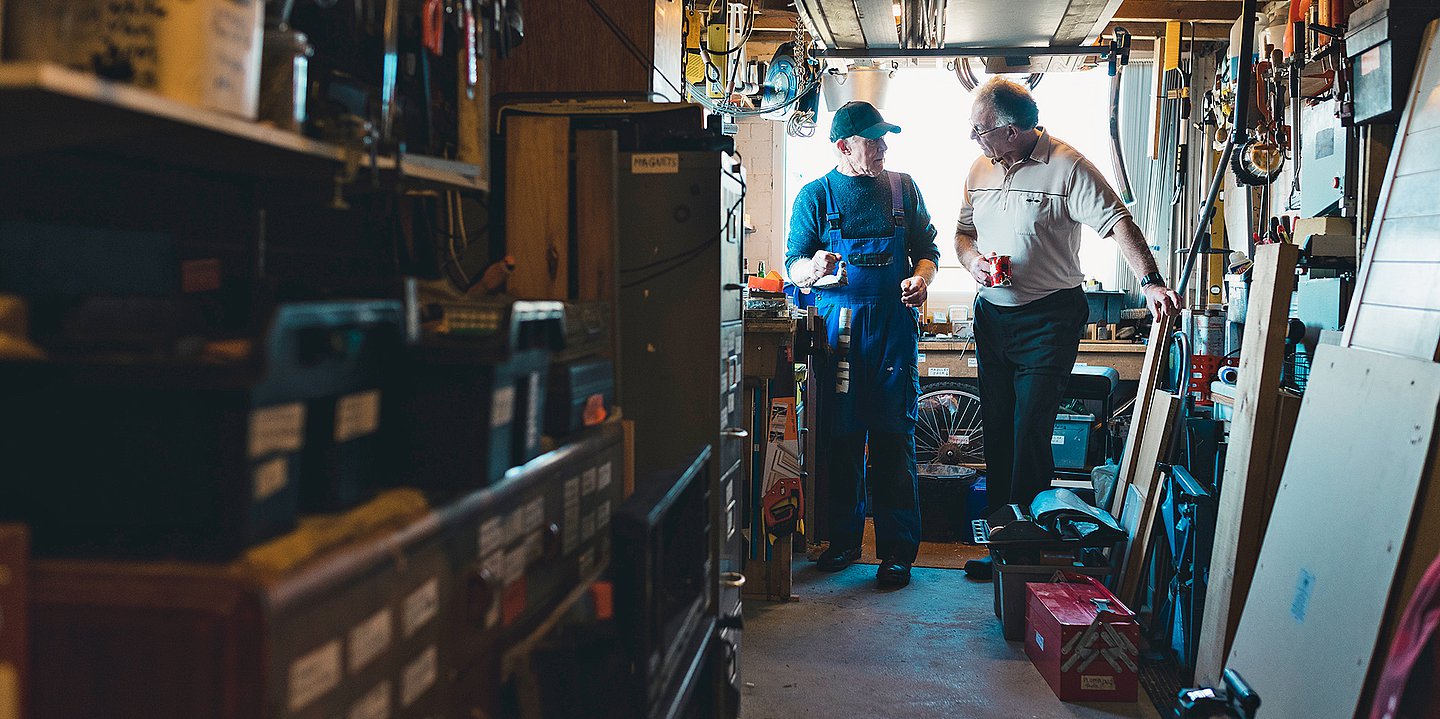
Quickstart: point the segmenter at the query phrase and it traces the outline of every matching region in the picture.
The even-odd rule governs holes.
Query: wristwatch
[[[1164,286],[1164,277],[1158,272],[1152,272],[1142,277],[1139,284],[1141,288],[1154,284]]]

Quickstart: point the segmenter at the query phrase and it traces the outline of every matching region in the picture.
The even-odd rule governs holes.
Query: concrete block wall
[[[754,273],[762,259],[767,268],[781,272],[785,250],[786,229],[784,224],[786,212],[784,187],[785,167],[784,161],[785,123],[758,118],[743,118],[737,122],[736,147],[741,156],[746,172],[747,191],[745,209],[746,227],[755,229],[746,235],[744,252],[750,272]]]

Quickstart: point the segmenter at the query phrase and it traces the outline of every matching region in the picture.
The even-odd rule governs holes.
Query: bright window
[[[887,168],[913,175],[936,227],[942,268],[932,289],[931,307],[968,300],[976,284],[958,263],[953,246],[953,233],[968,168],[981,153],[968,134],[971,99],[950,70],[913,68],[897,71],[890,83],[884,115],[886,120],[902,126],[902,133],[888,136]],[[1033,90],[1040,109],[1041,124],[1055,137],[1065,140],[1092,161],[1113,184],[1108,137],[1108,105],[1109,77],[1103,67],[1080,73],[1051,73]],[[786,222],[800,187],[835,167],[835,159],[828,137],[831,115],[824,104],[814,138],[790,138],[786,145]],[[1117,249],[1112,241],[1100,238],[1088,227],[1082,229],[1081,265],[1087,276],[1100,281],[1107,288],[1115,287]]]

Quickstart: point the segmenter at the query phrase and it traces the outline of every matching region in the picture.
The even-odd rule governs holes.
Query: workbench
[[[794,539],[789,535],[780,537],[772,543],[767,536],[762,505],[766,460],[770,447],[769,425],[771,400],[775,397],[795,397],[796,381],[792,351],[803,319],[765,318],[747,317],[744,321],[744,404],[742,416],[750,418],[751,454],[741,463],[744,468],[747,539],[744,567],[745,581],[743,597],[785,602],[791,598],[791,567]],[[808,526],[813,518],[812,504],[814,473],[808,470],[815,456],[812,445],[814,440],[805,417],[808,408],[797,407],[801,459]]]
[[[973,378],[977,377],[975,345],[973,340],[922,338],[919,343],[919,372],[922,383],[929,379],[954,378]],[[1076,365],[1106,366],[1114,368],[1119,374],[1121,380],[1138,380],[1147,348],[1145,344],[1122,341],[1111,342],[1081,341]]]

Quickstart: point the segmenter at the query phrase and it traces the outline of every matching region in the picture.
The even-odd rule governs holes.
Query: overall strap
[[[838,232],[841,228],[841,215],[832,190],[828,177],[822,177],[822,183],[825,194],[828,226],[826,230]]]
[[[896,172],[887,172],[889,180],[892,198],[892,216],[895,227],[905,227],[905,214],[903,202],[902,182],[903,174]]]

